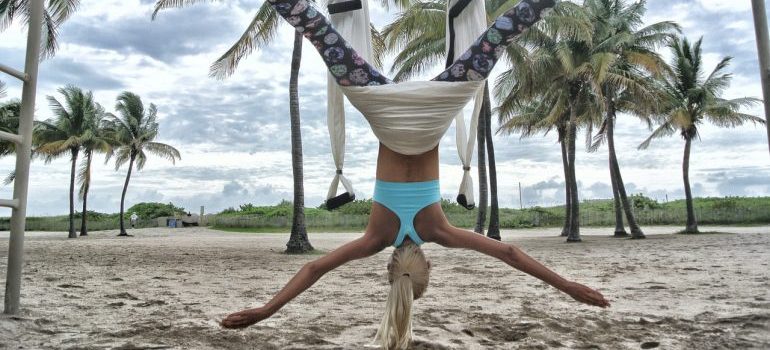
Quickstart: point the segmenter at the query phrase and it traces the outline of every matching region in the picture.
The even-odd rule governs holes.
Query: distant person
[[[136,228],[136,225],[139,217],[138,216],[135,212],[131,214],[130,219],[131,226],[132,228]]]

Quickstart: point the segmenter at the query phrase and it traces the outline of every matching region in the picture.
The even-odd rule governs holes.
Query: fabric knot
[[[472,168],[468,166],[464,166],[463,169],[465,171],[470,171],[471,169]]]
[[[341,169],[337,169],[336,172],[336,174],[341,175],[343,174],[343,170]]]

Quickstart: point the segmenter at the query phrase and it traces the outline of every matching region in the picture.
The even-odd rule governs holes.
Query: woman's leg
[[[467,248],[497,258],[512,267],[535,277],[566,293],[576,300],[591,305],[602,307],[610,306],[609,302],[599,292],[578,283],[569,281],[549,269],[513,245],[506,244],[479,234],[457,228],[448,223],[440,205],[432,205],[422,210],[415,219],[415,227],[425,241],[432,242],[451,248]]]
[[[555,0],[524,0],[497,18],[493,25],[484,32],[471,47],[462,54],[450,67],[433,79],[435,81],[474,81],[486,79],[499,58],[503,53],[507,45],[517,36],[540,19],[543,11],[555,5]]]
[[[269,0],[276,12],[286,19],[295,29],[309,39],[321,55],[329,70],[340,86],[365,86],[389,84],[393,82],[383,75],[361,57],[350,45],[332,26],[329,20],[325,17],[310,3],[306,0]]]
[[[281,290],[267,303],[263,306],[258,308],[245,310],[231,314],[221,321],[221,325],[226,328],[244,328],[269,317],[279,310],[287,303],[310,287],[328,272],[350,261],[367,257],[372,255],[387,247],[386,243],[372,235],[368,234],[364,236],[346,244],[326,255],[314,261],[305,264]]]
[[[398,218],[381,205],[373,203],[370,218],[364,236],[346,244],[318,259],[305,264],[275,296],[262,307],[240,311],[229,315],[221,321],[221,325],[226,328],[242,328],[247,327],[271,316],[294,298],[310,287],[328,272],[350,261],[367,257],[373,255],[391,245],[399,228]]]

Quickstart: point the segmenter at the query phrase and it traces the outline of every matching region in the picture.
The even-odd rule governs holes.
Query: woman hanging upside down
[[[321,54],[331,73],[348,98],[365,116],[380,141],[373,203],[368,225],[363,236],[306,265],[264,306],[231,314],[221,321],[222,326],[228,328],[243,328],[268,318],[330,271],[348,262],[373,255],[392,245],[396,247],[388,265],[388,278],[392,286],[376,341],[386,348],[406,348],[411,340],[411,303],[422,296],[428,284],[430,264],[419,247],[424,242],[436,243],[449,248],[467,248],[495,257],[514,268],[538,278],[583,303],[600,307],[610,307],[609,302],[598,292],[586,286],[565,279],[541,264],[516,247],[453,226],[447,221],[440,204],[438,143],[457,112],[464,106],[487,77],[508,43],[538,20],[543,10],[554,6],[554,0],[525,0],[499,17],[460,58],[430,82],[410,82],[395,84],[360,57],[334,29],[323,15],[305,0],[269,0],[277,12],[314,44]],[[428,99],[412,98],[427,91],[432,97]]]

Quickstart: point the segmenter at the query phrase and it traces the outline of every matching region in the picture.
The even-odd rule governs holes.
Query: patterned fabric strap
[[[497,18],[491,27],[486,30],[476,41],[476,43],[469,48],[450,66],[432,80],[439,81],[473,81],[486,79],[499,58],[504,52],[507,45],[511,43],[516,36],[520,34],[540,19],[543,11],[555,5],[555,0],[524,0]]]
[[[331,25],[330,21],[306,0],[269,0],[274,9],[292,25],[299,32],[311,42],[320,53],[329,70],[339,85],[344,86],[372,86],[392,83],[392,81],[383,75],[361,57]]]
[[[310,41],[320,53],[329,70],[340,86],[372,86],[389,84],[393,82],[363,59],[331,25],[327,18],[323,15],[306,0],[269,0],[274,9]],[[474,45],[469,48],[447,69],[432,80],[437,81],[476,81],[486,79],[507,45],[517,36],[540,19],[543,11],[555,5],[555,0],[524,0],[494,20],[494,24],[481,35]]]

